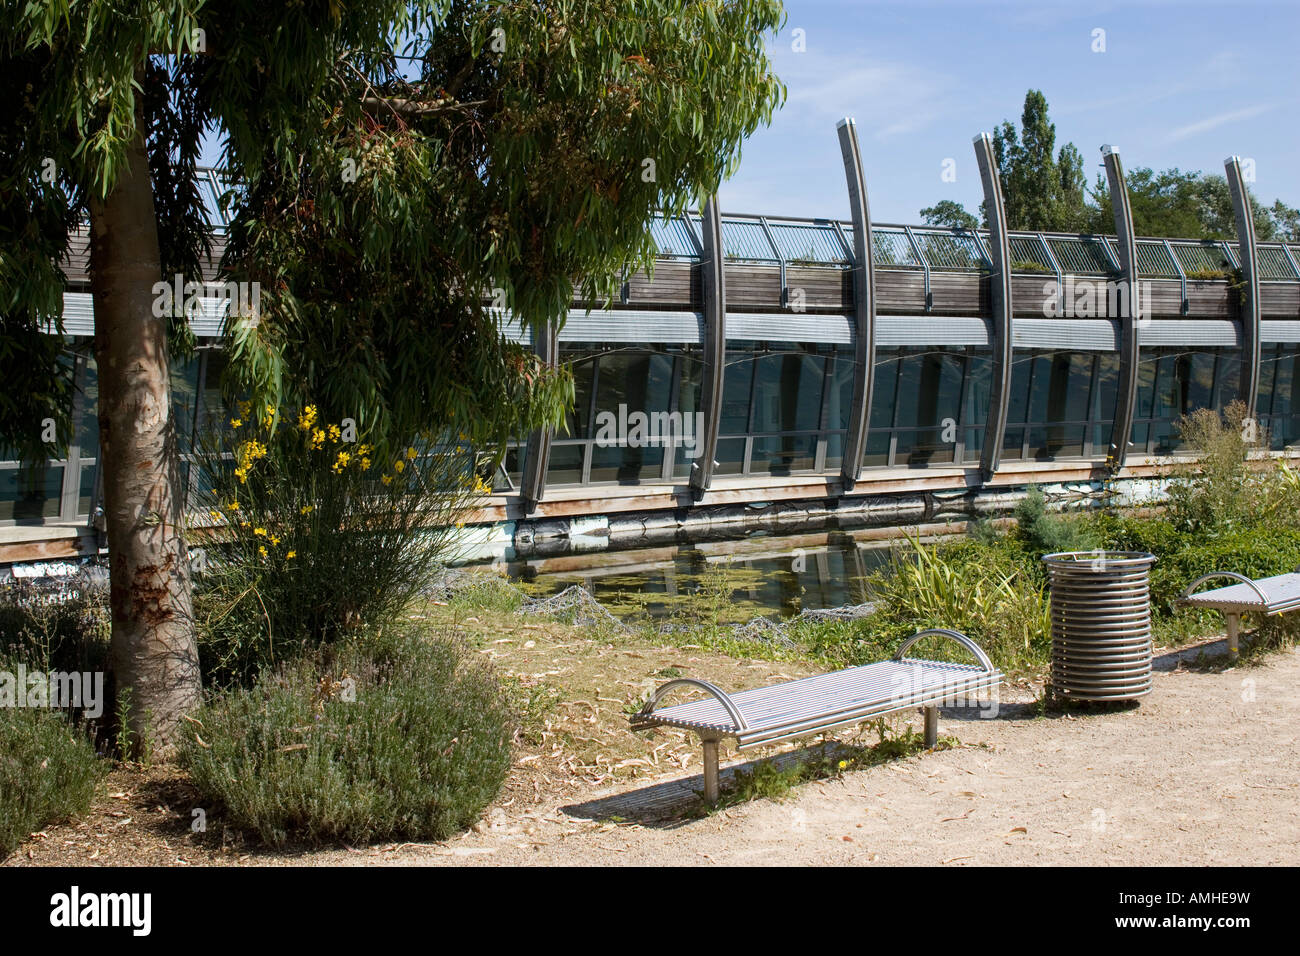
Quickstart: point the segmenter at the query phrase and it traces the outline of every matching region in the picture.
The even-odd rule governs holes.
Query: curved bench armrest
[[[894,656],[895,661],[902,660],[907,650],[919,640],[924,637],[936,635],[947,637],[959,643],[969,650],[988,673],[994,673],[996,669],[991,660],[986,654],[975,642],[965,635],[954,630],[942,628],[924,630],[915,634],[906,640]]]
[[[1189,584],[1180,597],[1179,601],[1184,601],[1192,596],[1192,592],[1204,582],[1217,578],[1227,578],[1234,579],[1249,586],[1258,596],[1266,607],[1270,602],[1270,597],[1259,587],[1255,581],[1243,575],[1228,571],[1219,571],[1204,575]]]
[[[692,686],[704,690],[717,699],[727,712],[733,721],[737,731],[744,731],[748,729],[748,724],[730,697],[722,690],[709,682],[692,678],[680,678],[669,681],[657,688],[638,714],[638,716],[645,717],[651,716],[660,699],[668,693],[681,686]]]

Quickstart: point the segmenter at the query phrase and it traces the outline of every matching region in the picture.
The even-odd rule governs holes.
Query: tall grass
[[[1046,661],[1050,648],[1050,609],[1041,580],[1012,548],[985,546],[970,541],[926,547],[916,538],[908,538],[908,544],[897,553],[893,562],[870,582],[871,595],[878,605],[878,612],[861,626],[886,631],[897,641],[919,630],[938,627],[960,630],[980,644],[995,662],[1008,671],[1037,667]],[[952,647],[936,643],[934,653],[951,652]],[[929,653],[929,649],[921,644],[917,653]]]

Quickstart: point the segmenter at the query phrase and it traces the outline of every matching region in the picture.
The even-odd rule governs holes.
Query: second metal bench
[[[1241,615],[1248,612],[1258,612],[1266,616],[1277,615],[1300,608],[1300,568],[1298,571],[1259,579],[1252,579],[1234,572],[1213,572],[1197,579],[1185,589],[1179,601],[1181,605],[1212,608],[1223,612],[1227,626],[1228,653],[1234,661],[1239,656],[1239,633]],[[1203,583],[1217,578],[1235,579],[1238,583],[1196,594],[1192,593]]]

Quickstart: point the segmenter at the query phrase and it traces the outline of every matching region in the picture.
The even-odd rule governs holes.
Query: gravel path
[[[959,737],[964,746],[805,785],[786,801],[761,800],[669,827],[576,820],[554,803],[536,807],[517,817],[499,810],[486,827],[443,846],[323,854],[313,863],[594,864],[946,864],[965,865],[1110,864],[1294,864],[1300,852],[1300,651],[1271,655],[1264,664],[1216,671],[1178,669],[1157,674],[1154,692],[1139,707],[1107,714],[1039,716],[1028,706],[1008,706],[999,720],[941,718],[940,733]]]

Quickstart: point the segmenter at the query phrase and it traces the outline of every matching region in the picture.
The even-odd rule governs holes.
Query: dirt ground
[[[739,689],[811,672],[795,662],[742,661],[691,647],[655,647],[614,639],[592,639],[560,626],[517,623],[497,620],[483,651],[547,705],[547,713],[522,739],[508,787],[475,830],[442,844],[386,844],[369,847],[263,849],[247,843],[212,814],[205,833],[190,832],[198,797],[181,772],[164,767],[114,770],[90,815],[76,823],[50,828],[21,847],[5,865],[620,865],[694,864],[971,865],[1121,864],[1244,865],[1295,864],[1300,850],[1300,651],[1269,654],[1262,664],[1224,668],[1185,663],[1199,651],[1161,656],[1153,693],[1139,705],[1103,713],[1040,714],[1030,684],[1007,687],[997,719],[982,719],[971,711],[944,711],[939,734],[956,738],[960,745],[797,787],[784,800],[758,799],[704,816],[697,807],[699,744],[679,734],[634,735],[627,730],[627,714],[648,687],[678,674],[705,676],[724,687]],[[733,753],[723,763],[744,763]]]

